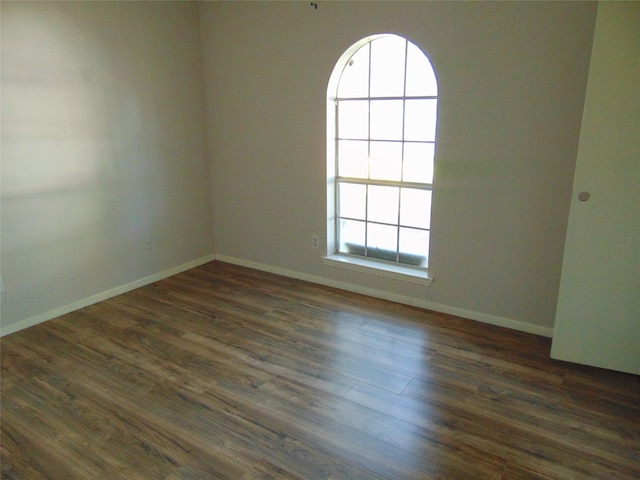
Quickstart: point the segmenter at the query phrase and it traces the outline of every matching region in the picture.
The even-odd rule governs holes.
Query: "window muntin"
[[[416,45],[397,35],[381,35],[373,38],[355,51],[347,60],[339,78],[335,100],[335,184],[336,252],[361,256],[403,264],[427,267],[428,263],[433,173],[437,111],[437,83],[433,69],[428,59]]]

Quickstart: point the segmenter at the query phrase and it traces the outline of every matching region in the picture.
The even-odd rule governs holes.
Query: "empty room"
[[[0,220],[1,475],[3,479],[238,479],[449,479],[640,479],[640,66],[640,2],[410,1],[1,1],[0,6],[1,85]]]

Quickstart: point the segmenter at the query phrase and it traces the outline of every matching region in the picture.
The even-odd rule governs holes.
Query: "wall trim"
[[[492,325],[551,338],[553,333],[553,328],[536,325],[520,321],[437,303],[422,299],[406,296],[314,275],[304,273],[225,255],[211,254],[111,289],[74,302],[28,318],[4,327],[0,326],[0,337],[28,328],[79,309],[83,308],[191,269],[215,260],[284,276],[344,290],[373,297],[461,317]]]
[[[9,325],[5,327],[0,326],[0,337],[28,328],[68,313],[94,304],[147,285],[207,263],[216,260],[216,254],[211,254],[145,277],[71,303],[28,318]]]
[[[514,330],[551,338],[553,333],[553,328],[536,325],[516,320],[437,303],[422,299],[392,293],[380,290],[299,272],[225,255],[217,254],[216,260],[297,279],[382,299],[439,312],[453,315],[496,326],[508,328]]]

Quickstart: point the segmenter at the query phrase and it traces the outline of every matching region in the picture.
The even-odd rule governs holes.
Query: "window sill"
[[[427,286],[431,285],[433,278],[429,274],[427,270],[420,269],[399,265],[390,264],[364,258],[359,258],[351,256],[337,254],[321,258],[325,265],[338,267],[356,271],[378,275]]]

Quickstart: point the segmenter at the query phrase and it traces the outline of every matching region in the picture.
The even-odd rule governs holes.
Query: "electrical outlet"
[[[312,248],[315,249],[319,249],[319,243],[320,243],[318,235],[312,235],[311,240]]]

